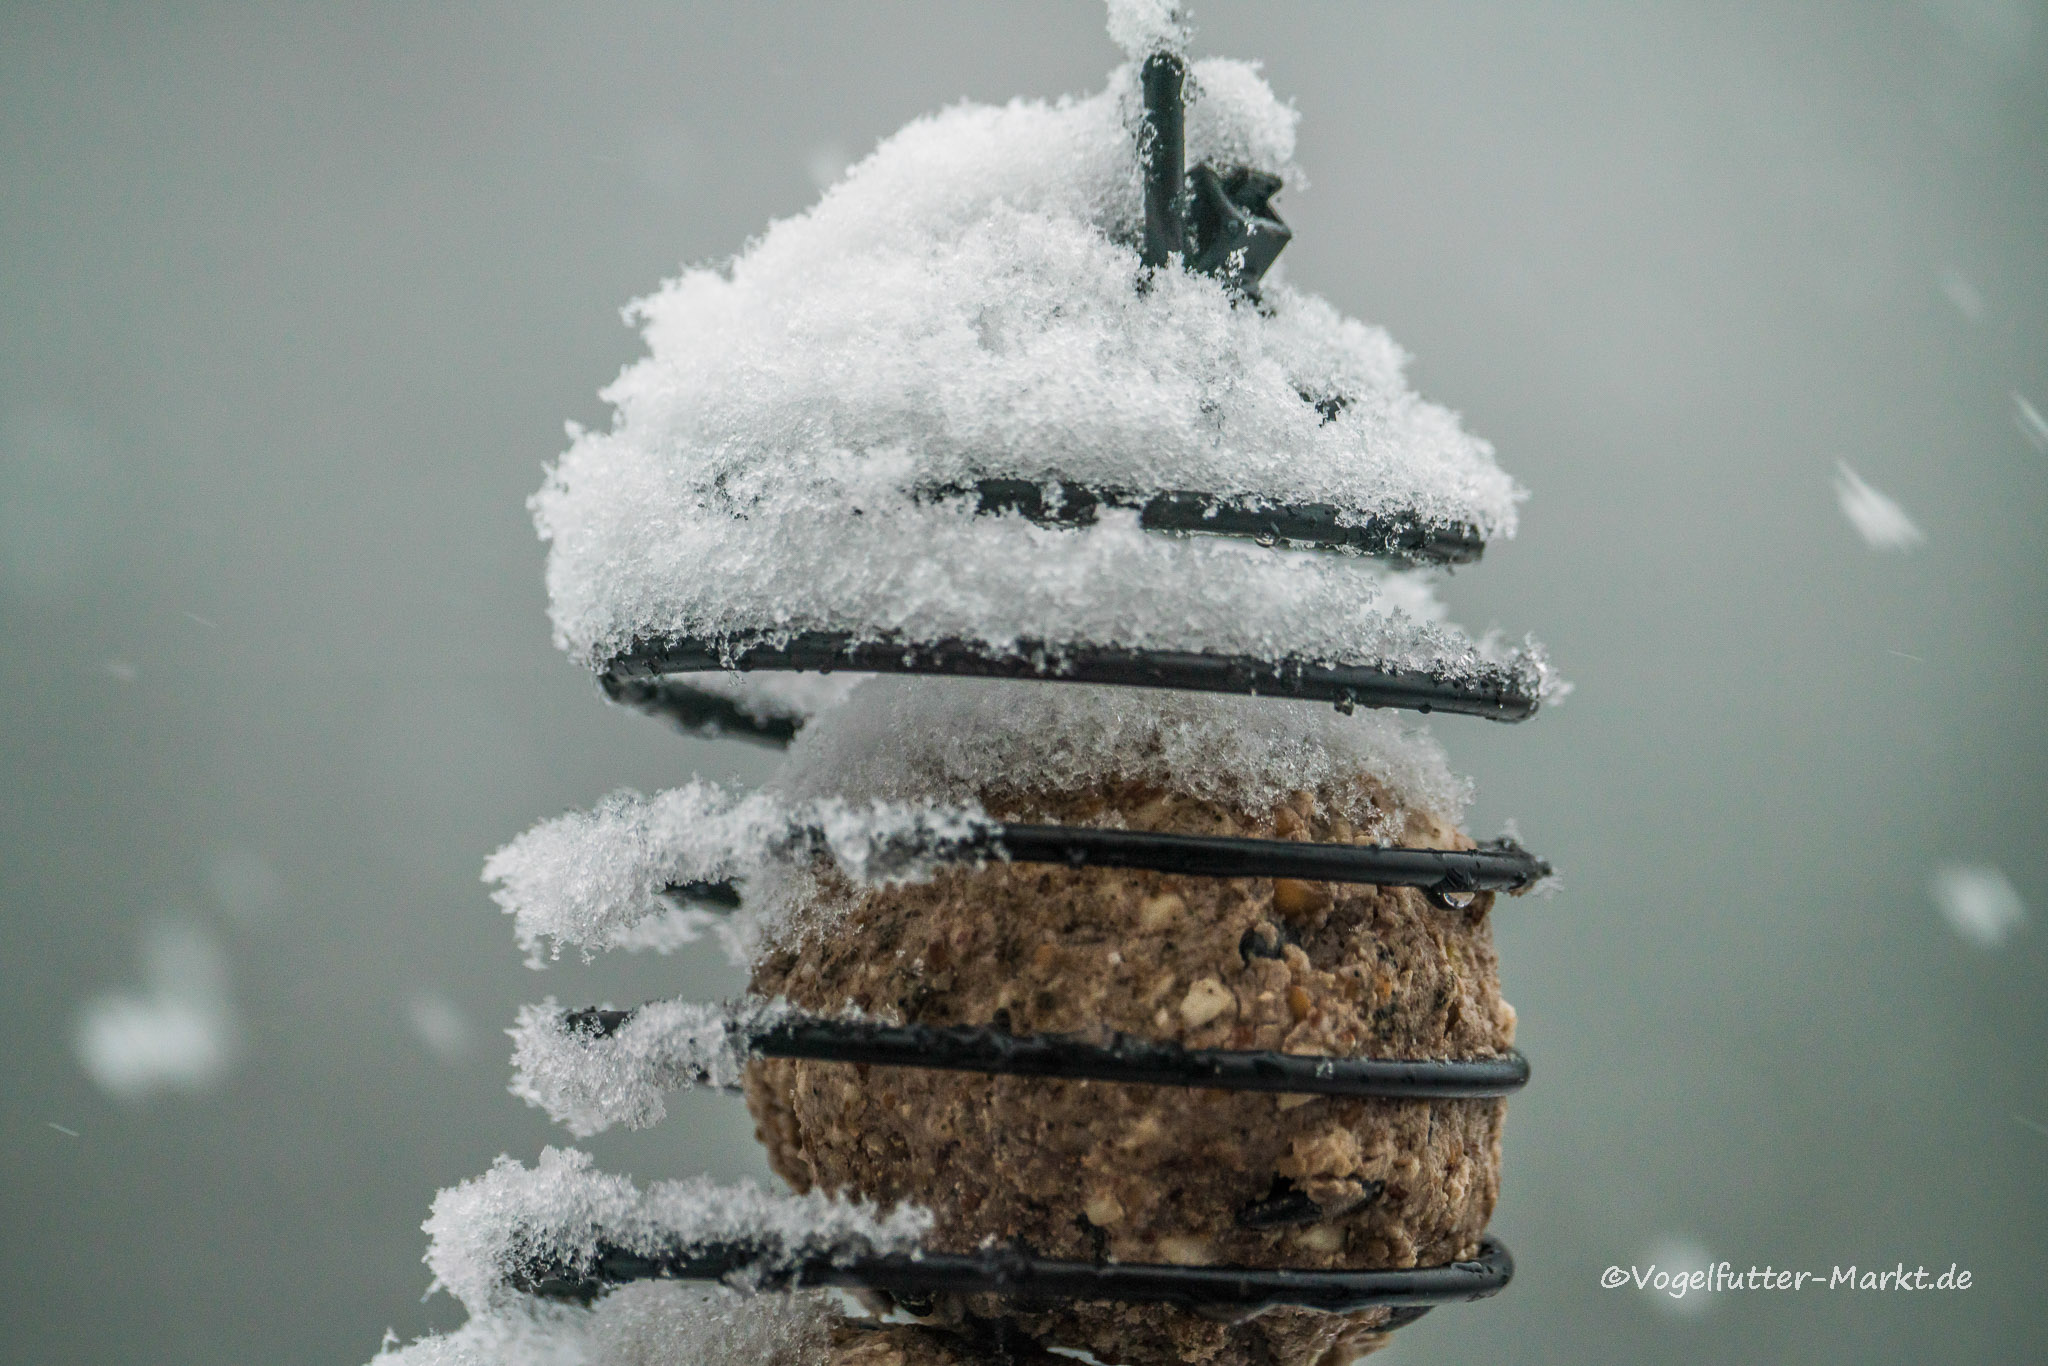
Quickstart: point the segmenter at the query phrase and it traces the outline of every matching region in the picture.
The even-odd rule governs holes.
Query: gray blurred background
[[[363,1362],[388,1326],[407,1338],[460,1316],[426,1288],[419,1224],[436,1189],[563,1137],[506,1091],[505,1027],[520,1001],[732,992],[741,977],[714,956],[527,970],[477,876],[484,855],[533,821],[622,786],[763,774],[759,751],[680,739],[613,709],[548,643],[538,545],[522,505],[572,420],[603,422],[595,391],[640,349],[616,310],[685,263],[724,257],[907,119],[951,101],[1095,90],[1116,59],[1095,3],[931,4],[6,7],[0,14],[0,1020],[0,1355],[20,1362]],[[2026,0],[1821,5],[1197,3],[1197,52],[1256,57],[1300,110],[1309,190],[1284,197],[1290,278],[1393,330],[1426,393],[1460,409],[1533,492],[1521,536],[1448,585],[1462,621],[1543,636],[1579,691],[1527,727],[1439,722],[1455,761],[1481,781],[1480,833],[1510,818],[1565,870],[1562,896],[1504,905],[1498,937],[1536,1081],[1511,1105],[1500,1230],[1521,1272],[1496,1302],[1442,1310],[1402,1335],[1389,1361],[2016,1361],[2048,1331],[2048,1070],[2043,1067],[2048,556],[2048,6]],[[1960,1294],[1757,1293],[1671,1301],[1597,1286],[1610,1263],[1965,1266],[1976,1284]],[[593,1141],[600,1164],[642,1177],[765,1171],[737,1099],[687,1096],[664,1127]],[[1871,544],[1838,505],[1839,460],[1897,503],[1925,541],[1877,517]]]

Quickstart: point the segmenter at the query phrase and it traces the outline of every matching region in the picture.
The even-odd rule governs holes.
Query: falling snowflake
[[[2014,390],[2011,395],[2015,410],[2015,423],[2023,434],[2035,448],[2048,455],[2048,419],[2022,394]]]
[[[1842,512],[1867,544],[1878,550],[1905,551],[1923,543],[1926,537],[1895,501],[1863,480],[1846,462],[1837,460],[1836,493]]]
[[[407,1006],[408,1018],[414,1033],[435,1057],[446,1063],[458,1063],[468,1052],[474,1040],[474,1032],[468,1020],[450,999],[435,992],[423,991],[413,996]]]
[[[194,926],[167,924],[155,927],[144,942],[144,990],[107,993],[88,1001],[80,1013],[73,1041],[83,1070],[104,1092],[124,1101],[140,1100],[163,1090],[206,1091],[218,1085],[232,1068],[240,1049],[239,1031],[227,992],[225,959],[216,943]]]
[[[1999,948],[2026,919],[2025,906],[2013,884],[2000,869],[1986,865],[1948,865],[1937,870],[1930,882],[1930,892],[1946,921],[1956,933],[1978,948],[1989,950]]]

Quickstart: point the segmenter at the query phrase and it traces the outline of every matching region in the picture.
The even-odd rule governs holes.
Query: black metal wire
[[[1144,113],[1138,151],[1144,180],[1143,225],[1141,257],[1145,265],[1156,268],[1165,265],[1170,255],[1184,254],[1185,209],[1184,64],[1178,56],[1161,51],[1146,58],[1140,73]]]
[[[979,837],[920,842],[907,836],[889,849],[896,856],[961,862],[993,857],[1023,863],[1150,870],[1175,875],[1226,878],[1252,877],[1420,888],[1440,909],[1463,910],[1467,906],[1452,899],[1486,891],[1520,892],[1551,873],[1551,865],[1506,838],[1469,850],[1437,850],[1050,825],[1001,823]],[[733,882],[673,883],[663,890],[676,898],[737,908],[741,897]],[[802,830],[791,841],[799,846],[824,844],[823,831]]]
[[[609,697],[697,729],[787,745],[801,722],[760,718],[675,676],[717,670],[824,670],[1019,678],[1292,697],[1352,707],[1400,707],[1521,721],[1537,709],[1536,680],[1525,670],[1490,665],[1469,676],[1200,653],[1025,641],[1007,652],[959,640],[857,640],[848,632],[806,632],[780,643],[678,637],[638,642],[606,662],[600,676]],[[604,1244],[589,1265],[532,1260],[511,1281],[536,1295],[587,1301],[620,1283],[649,1278],[742,1279],[757,1289],[847,1285],[914,1297],[937,1293],[998,1295],[1016,1303],[1086,1300],[1169,1304],[1205,1312],[1295,1307],[1339,1313],[1389,1306],[1388,1330],[1413,1321],[1435,1304],[1488,1297],[1509,1284],[1515,1267],[1503,1244],[1489,1235],[1475,1258],[1435,1267],[1363,1270],[1175,1266],[1047,1259],[1019,1245],[961,1253],[813,1253],[785,1262],[774,1247],[748,1240],[679,1245],[650,1256]],[[1509,1095],[1528,1081],[1528,1061],[1512,1049],[1500,1057],[1422,1060],[1314,1057],[1268,1051],[1200,1050],[1111,1034],[1106,1041],[969,1026],[900,1025],[784,1014],[739,1029],[754,1056],[1228,1090],[1413,1099],[1471,1099]],[[1129,868],[1211,877],[1281,877],[1419,887],[1440,907],[1482,890],[1522,890],[1550,868],[1509,840],[1471,851],[1421,850],[1004,823],[987,837],[922,851],[940,857],[1003,857],[1022,862]],[[1442,564],[1472,563],[1485,541],[1472,524],[1433,525],[1405,512],[1344,526],[1333,504],[1280,505],[1180,491],[1150,493],[985,478],[969,486],[921,490],[921,497],[973,496],[979,512],[1014,512],[1048,525],[1089,525],[1104,507],[1136,508],[1141,527]],[[1182,59],[1156,52],[1142,65],[1143,262],[1156,269],[1178,255],[1256,300],[1258,278],[1291,235],[1266,204],[1277,184],[1243,168],[1198,167],[1192,197],[1185,165]],[[596,1008],[567,1014],[564,1027],[601,1038],[624,1026],[632,1012]],[[692,883],[670,893],[735,906],[729,884]],[[1282,1198],[1258,1204],[1255,1218],[1278,1225],[1303,1214]],[[1329,422],[1348,400],[1303,393]]]
[[[1211,534],[1252,539],[1258,543],[1374,555],[1411,563],[1468,564],[1480,560],[1486,545],[1480,530],[1471,523],[1433,523],[1410,511],[1374,516],[1350,525],[1342,519],[1349,514],[1332,503],[1278,504],[1258,499],[1181,490],[1152,492],[1108,486],[1092,487],[1060,481],[989,477],[967,484],[934,486],[918,491],[925,500],[973,498],[977,513],[1015,513],[1044,526],[1091,526],[1105,508],[1137,510],[1141,528],[1163,532]]]
[[[1059,1034],[1019,1035],[996,1027],[905,1024],[785,1014],[753,1026],[735,1021],[745,1051],[759,1057],[1233,1091],[1407,1099],[1483,1099],[1510,1095],[1528,1083],[1527,1059],[1515,1049],[1493,1058],[1443,1059],[1348,1058],[1257,1050],[1192,1049],[1113,1033],[1104,1041]],[[588,1008],[565,1014],[562,1028],[594,1038],[609,1037],[633,1019],[631,1010]]]
[[[1539,701],[1533,676],[1496,664],[1481,665],[1469,681],[1430,673],[1288,659],[1276,662],[1249,656],[1026,641],[1006,650],[955,639],[921,642],[892,637],[862,640],[847,632],[805,631],[781,643],[682,636],[638,641],[606,662],[600,673],[608,688],[671,674],[726,671],[849,671],[1042,680],[1285,697],[1333,703],[1346,712],[1357,705],[1465,714],[1516,722],[1535,714]]]
[[[787,747],[802,724],[794,717],[761,717],[740,707],[732,697],[699,688],[672,676],[650,677],[620,677],[607,673],[600,676],[600,686],[611,701],[654,715],[666,717],[687,732],[704,736],[735,737],[777,747]]]
[[[1513,1050],[1497,1058],[1410,1060],[1289,1054],[1275,1051],[1191,1049],[1112,1033],[1106,1043],[1064,1035],[1020,1035],[988,1027],[905,1025],[799,1016],[768,1024],[750,1037],[751,1051],[759,1056],[997,1074],[1236,1091],[1411,1099],[1480,1099],[1509,1095],[1527,1083],[1528,1060]]]
[[[737,887],[731,882],[689,881],[680,883],[671,883],[662,889],[664,896],[681,902],[712,906],[725,911],[737,910],[742,905],[742,897]]]
[[[1133,868],[1181,875],[1221,878],[1252,877],[1414,887],[1461,894],[1486,890],[1522,890],[1552,872],[1548,864],[1506,838],[1471,850],[1439,850],[1065,826],[1004,823],[986,842],[996,852],[1012,861],[1083,867]]]
[[[1281,177],[1246,166],[1217,167],[1204,162],[1191,173],[1187,241],[1188,269],[1211,276],[1242,296],[1257,302],[1262,278],[1292,238],[1292,231],[1271,207],[1270,199],[1283,185]]]
[[[687,1244],[649,1255],[602,1243],[588,1266],[537,1258],[510,1278],[515,1287],[540,1296],[587,1302],[615,1286],[648,1279],[722,1280],[737,1277],[759,1290],[833,1286],[863,1288],[904,1295],[989,1294],[1024,1304],[1077,1300],[1167,1304],[1182,1307],[1255,1311],[1288,1306],[1341,1314],[1381,1306],[1407,1308],[1481,1299],[1497,1293],[1511,1281],[1515,1266],[1504,1244],[1488,1235],[1474,1258],[1431,1267],[1356,1270],[1188,1266],[1047,1259],[1015,1247],[991,1247],[967,1254],[931,1251],[879,1254],[812,1253],[787,1262],[770,1246],[740,1240]]]

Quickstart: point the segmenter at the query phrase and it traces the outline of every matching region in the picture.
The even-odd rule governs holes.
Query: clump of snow
[[[1139,62],[1152,53],[1184,55],[1191,33],[1185,7],[1174,0],[1108,0],[1108,30],[1111,38],[1131,60]]]
[[[1956,933],[1979,949],[1992,950],[2001,947],[2013,932],[2026,922],[2026,907],[2016,888],[2002,871],[1994,866],[1951,864],[1937,870],[1930,882],[1930,891],[1944,919]]]
[[[978,641],[1000,649],[1024,640],[1232,652],[1404,667],[1470,668],[1479,656],[1414,586],[1356,556],[1298,553],[1142,530],[1128,510],[1082,528],[1039,527],[1014,514],[990,517],[930,492],[993,477],[1334,506],[1348,523],[1394,512],[1511,535],[1520,492],[1452,413],[1418,398],[1403,378],[1406,357],[1386,335],[1271,277],[1255,307],[1206,276],[1168,270],[1140,292],[1137,70],[1126,65],[1092,98],[958,106],[907,126],[851,170],[807,213],[776,223],[725,268],[692,268],[634,306],[650,351],[604,391],[615,410],[610,431],[580,431],[532,504],[549,553],[550,607],[561,644],[594,664],[638,639],[677,634],[728,643],[811,630]],[[1211,60],[1191,64],[1187,159],[1242,163],[1300,182],[1292,163],[1295,117],[1248,64]],[[1158,6],[1120,9],[1134,32],[1152,32]]]
[[[228,992],[226,958],[214,940],[193,925],[164,923],[151,927],[143,944],[144,988],[139,992],[110,992],[87,1001],[80,1013],[73,1038],[79,1062],[96,1086],[118,1099],[131,1102],[164,1091],[202,1092],[220,1085],[239,1058],[242,1034]]]
[[[1420,673],[1469,684],[1506,669],[1524,686],[1547,691],[1541,655],[1472,640],[1446,620],[1425,575],[1391,572],[1358,557],[1262,547],[1222,538],[1176,538],[1144,530],[1134,509],[1113,510],[1088,529],[1042,527],[1017,514],[980,516],[965,499],[932,504],[880,487],[846,500],[861,514],[826,528],[823,510],[773,530],[774,514],[759,510],[744,519],[710,514],[652,552],[674,563],[699,560],[674,584],[676,609],[620,614],[617,628],[593,643],[597,655],[625,648],[635,638],[674,635],[704,639],[735,652],[755,643],[782,645],[803,631],[842,632],[854,640],[962,640],[998,654],[1041,643],[1286,658]],[[626,580],[593,582],[594,592],[612,596]]]
[[[1895,501],[1863,480],[1846,462],[1837,460],[1836,492],[1841,511],[1867,544],[1876,549],[1895,551],[1908,550],[1924,542],[1926,537]]]
[[[483,872],[535,966],[568,943],[585,950],[669,946],[713,928],[740,962],[820,903],[821,885],[809,868],[822,855],[846,881],[868,884],[923,879],[989,831],[984,799],[1023,801],[1113,782],[1137,782],[1260,816],[1301,790],[1370,834],[1397,835],[1361,780],[1371,778],[1396,804],[1458,823],[1471,797],[1469,781],[1453,775],[1432,736],[1385,711],[1343,716],[1324,704],[1157,690],[1019,681],[876,677],[798,735],[785,766],[764,789],[743,797],[701,780],[654,796],[615,792],[591,811],[546,820],[491,856]],[[692,882],[742,884],[747,901],[741,914],[677,907],[667,889]]]
[[[500,884],[492,898],[514,918],[518,941],[532,966],[540,965],[542,938],[592,949],[620,947],[669,947],[693,940],[716,921],[715,914],[698,907],[674,905],[663,893],[672,883],[692,881],[724,882],[743,869],[732,853],[731,840],[761,822],[767,814],[760,803],[742,804],[713,784],[693,784],[650,800],[626,790],[609,795],[592,812],[568,814],[538,825],[492,855],[484,864],[483,879]]]
[[[1209,801],[1257,819],[1297,792],[1308,791],[1327,811],[1350,820],[1368,837],[1391,839],[1400,833],[1373,804],[1364,779],[1373,779],[1396,804],[1458,823],[1471,797],[1470,782],[1453,774],[1433,736],[1381,710],[1344,716],[1326,705],[1265,698],[1028,681],[877,677],[853,693],[846,703],[799,735],[772,787],[800,804],[830,793],[849,803],[1002,804],[1031,819],[1035,799],[1126,781]],[[749,884],[745,915],[734,922],[733,949],[738,955],[825,929],[847,905],[843,884],[826,884],[799,867]]]
[[[843,1262],[863,1255],[911,1251],[932,1223],[930,1212],[907,1204],[884,1214],[872,1204],[813,1191],[802,1196],[770,1194],[749,1183],[721,1187],[704,1177],[652,1184],[643,1194],[629,1178],[596,1172],[587,1153],[547,1148],[532,1169],[502,1155],[487,1174],[440,1192],[423,1227],[431,1240],[426,1259],[437,1280],[474,1314],[485,1313],[513,1297],[509,1282],[541,1265],[581,1274],[593,1268],[600,1244],[652,1258],[685,1246],[734,1243],[757,1249],[756,1271],[768,1275],[818,1257]]]
[[[792,1012],[785,1003],[754,1002],[736,1007],[677,1001],[650,1002],[633,1011],[626,1022],[607,1036],[567,1025],[566,1012],[551,998],[521,1010],[515,1030],[513,1094],[542,1109],[578,1137],[587,1137],[620,1123],[637,1129],[651,1126],[666,1116],[663,1092],[690,1086],[738,1089],[752,1036],[761,1029]]]
[[[823,1291],[758,1297],[720,1286],[645,1281],[620,1288],[588,1308],[535,1304],[509,1306],[475,1317],[454,1332],[423,1338],[401,1349],[392,1343],[374,1359],[374,1366],[821,1366],[828,1359],[832,1301]]]
[[[611,795],[588,813],[571,813],[542,823],[490,856],[483,877],[499,884],[492,898],[515,919],[515,933],[534,967],[543,961],[543,941],[586,949],[669,947],[715,926],[732,941],[733,923],[704,908],[674,906],[669,889],[682,884],[759,880],[775,866],[827,856],[845,876],[861,883],[922,879],[947,847],[972,842],[986,827],[986,818],[969,805],[843,800],[830,796],[794,803],[773,790],[739,797],[712,783],[697,780],[649,798],[625,790]]]
[[[1358,780],[1373,777],[1400,804],[1458,822],[1472,795],[1469,781],[1452,774],[1441,749],[1427,731],[1387,711],[1362,711],[1347,718],[1325,704],[1152,689],[992,680],[876,677],[853,694],[842,708],[798,737],[774,786],[799,801],[833,793],[850,803],[923,801],[968,804],[994,797],[1074,792],[1107,782],[1135,782],[1221,804],[1245,815],[1262,816],[1294,792],[1309,790],[1335,812],[1362,824],[1374,817]]]

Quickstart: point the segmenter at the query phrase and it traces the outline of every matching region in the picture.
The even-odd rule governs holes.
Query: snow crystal
[[[1146,56],[1160,52],[1184,55],[1191,33],[1184,7],[1173,0],[1108,0],[1108,30],[1113,41],[1134,61],[1142,61]]]
[[[768,1194],[749,1182],[723,1187],[704,1177],[657,1183],[641,1193],[629,1178],[596,1172],[584,1152],[547,1148],[532,1169],[502,1155],[487,1174],[440,1192],[423,1227],[431,1239],[426,1259],[437,1280],[475,1315],[511,1299],[509,1280],[534,1266],[548,1264],[579,1271],[591,1268],[600,1243],[648,1257],[692,1244],[742,1243],[759,1248],[758,1269],[771,1272],[819,1256],[843,1261],[862,1255],[910,1251],[931,1225],[930,1212],[905,1204],[883,1215],[874,1205],[814,1191],[801,1196]]]
[[[650,798],[629,792],[613,793],[591,812],[567,814],[536,826],[486,860],[484,878],[501,884],[492,896],[514,920],[518,940],[536,967],[542,960],[542,941],[600,949],[667,946],[715,925],[740,957],[745,925],[697,907],[676,908],[667,889],[681,884],[763,880],[781,865],[827,855],[844,876],[860,882],[901,881],[927,877],[945,846],[970,842],[985,828],[985,817],[967,804],[951,807],[877,801],[853,803],[830,797],[793,803],[771,790],[740,797],[699,779]]]
[[[1930,881],[1930,892],[1945,920],[1958,935],[1980,949],[1991,950],[2000,947],[2026,920],[2026,907],[2015,887],[2003,872],[1994,866],[1952,864],[1939,868]]]
[[[739,962],[823,902],[810,864],[820,855],[855,884],[922,879],[987,829],[982,799],[1072,792],[1105,782],[1140,782],[1258,816],[1300,790],[1369,832],[1382,819],[1359,780],[1372,777],[1399,804],[1457,823],[1470,799],[1470,783],[1452,774],[1433,737],[1383,711],[1344,717],[1323,704],[1141,689],[987,680],[877,677],[798,735],[784,768],[763,790],[743,797],[701,780],[651,797],[615,792],[591,811],[546,820],[491,856],[483,872],[535,966],[567,943],[594,950],[674,946],[713,928]],[[747,901],[738,914],[675,906],[669,889],[684,884],[743,882]]]
[[[959,106],[910,124],[851,170],[807,213],[776,223],[725,269],[693,268],[634,306],[650,351],[604,391],[615,412],[610,431],[580,432],[532,504],[549,553],[550,605],[560,643],[593,664],[643,637],[679,634],[724,642],[810,630],[968,639],[1003,649],[1022,639],[1232,652],[1400,667],[1473,668],[1480,655],[1441,620],[1427,589],[1362,559],[1144,531],[1128,510],[1086,527],[1048,528],[931,493],[993,477],[1334,506],[1345,523],[1408,511],[1435,525],[1470,521],[1491,537],[1511,534],[1520,491],[1451,412],[1417,398],[1402,376],[1407,358],[1387,336],[1276,280],[1253,307],[1209,277],[1170,270],[1139,291],[1136,68],[1125,65],[1094,98]],[[1187,159],[1241,163],[1291,178],[1295,115],[1247,64],[1215,60],[1192,63]],[[1117,22],[1150,33],[1161,6],[1129,4]]]
[[[1028,681],[877,677],[798,737],[770,788],[801,805],[832,793],[858,811],[863,803],[1011,804],[1028,820],[1038,797],[1075,792],[1103,783],[1133,782],[1215,803],[1260,818],[1302,790],[1370,836],[1393,837],[1360,779],[1375,778],[1397,803],[1456,823],[1470,800],[1470,783],[1452,774],[1434,738],[1382,711],[1344,717],[1328,706],[1287,700],[1075,684],[1052,687]],[[732,949],[742,955],[826,928],[847,905],[843,884],[823,882],[801,867],[749,883],[744,915],[735,919]]]
[[[240,1052],[240,1030],[228,995],[226,960],[217,945],[199,929],[190,925],[160,924],[150,929],[143,947],[144,991],[103,994],[87,1002],[80,1013],[73,1040],[82,1067],[96,1085],[119,1100],[138,1100],[161,1091],[206,1091],[218,1085],[232,1068]]]
[[[663,1092],[690,1086],[736,1089],[740,1084],[752,1034],[790,1011],[786,1005],[755,1002],[738,1008],[677,1001],[651,1002],[633,1011],[625,1023],[606,1036],[566,1025],[566,1013],[551,999],[522,1008],[515,1031],[513,1094],[542,1109],[578,1137],[587,1137],[619,1123],[635,1128],[650,1127],[666,1116]]]
[[[1878,550],[1904,551],[1923,543],[1926,537],[1895,501],[1863,480],[1846,462],[1837,460],[1836,493],[1841,510],[1867,544]]]
[[[593,1366],[597,1359],[590,1337],[590,1317],[567,1306],[537,1303],[504,1306],[472,1317],[454,1332],[426,1336],[401,1349],[388,1329],[382,1351],[373,1359],[374,1366]]]
[[[1427,731],[1383,710],[1343,716],[1327,705],[1277,699],[1090,685],[1047,686],[1029,681],[878,678],[858,689],[839,710],[798,737],[774,786],[798,800],[834,793],[851,803],[926,801],[968,805],[998,793],[1024,796],[1073,792],[1106,782],[1137,782],[1224,805],[1242,814],[1260,817],[1297,790],[1313,792],[1336,812],[1361,823],[1372,816],[1356,780],[1374,777],[1401,803],[1456,823],[1470,800],[1470,783],[1451,773],[1442,751]]]
[[[828,1328],[833,1315],[831,1297],[822,1291],[755,1297],[718,1285],[647,1282],[624,1286],[587,1308],[547,1305],[511,1306],[477,1317],[452,1333],[423,1338],[402,1349],[390,1347],[374,1359],[374,1366],[821,1366],[828,1358]]]
[[[2014,390],[2011,395],[2015,410],[2015,422],[2021,432],[2036,449],[2048,454],[2048,419],[2022,394]]]
[[[854,639],[964,640],[998,654],[1031,642],[1244,655],[1268,661],[1289,656],[1474,682],[1493,669],[1540,674],[1541,660],[1473,641],[1445,621],[1426,577],[1392,572],[1355,557],[1261,547],[1217,538],[1176,539],[1141,529],[1135,509],[1114,510],[1086,530],[1041,527],[1020,515],[980,516],[964,499],[933,506],[878,488],[856,501],[863,514],[821,536],[766,529],[772,518],[707,514],[651,552],[682,568],[681,556],[697,561],[671,588],[668,607],[652,616],[636,612],[597,644],[601,653],[626,647],[635,634],[695,636],[737,649],[757,641],[780,646],[802,631],[844,632]],[[610,598],[624,579],[596,583],[595,592]]]
[[[735,841],[748,837],[759,845],[768,815],[764,802],[741,803],[713,784],[694,784],[650,799],[625,791],[612,794],[591,812],[568,814],[540,824],[491,856],[483,869],[484,880],[501,884],[492,896],[515,920],[516,935],[531,965],[540,965],[542,938],[594,948],[671,946],[697,938],[717,917],[703,908],[676,905],[663,894],[673,882],[727,882],[743,870],[732,852]]]

